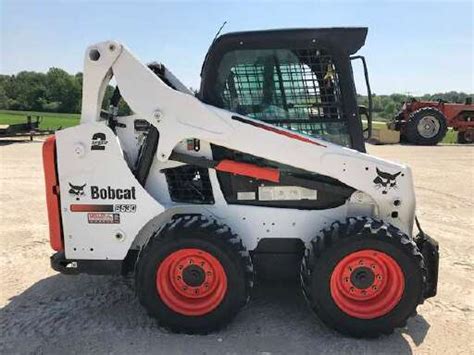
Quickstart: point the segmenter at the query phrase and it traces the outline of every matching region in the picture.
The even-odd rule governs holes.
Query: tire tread
[[[169,324],[165,320],[157,319],[159,325],[164,328],[176,333],[193,334],[207,334],[221,328],[225,325],[235,316],[237,312],[249,302],[254,284],[254,271],[251,258],[240,237],[231,230],[228,226],[221,224],[216,220],[199,215],[181,215],[164,224],[150,237],[148,241],[142,248],[139,254],[137,262],[135,266],[135,280],[136,290],[138,290],[144,280],[139,279],[137,270],[140,270],[142,262],[154,251],[157,244],[161,244],[165,242],[169,239],[169,232],[176,229],[186,231],[192,231],[199,230],[204,231],[208,234],[223,240],[231,249],[234,254],[238,257],[245,274],[246,292],[246,297],[236,310],[219,323],[209,327],[196,330]],[[146,309],[149,317],[155,317],[147,307],[144,301],[137,291],[140,304]]]
[[[319,310],[318,305],[312,303],[311,298],[311,276],[314,271],[315,261],[320,258],[324,257],[325,251],[332,247],[336,240],[350,238],[351,236],[363,233],[380,238],[386,238],[401,245],[406,254],[412,258],[421,271],[423,284],[424,286],[426,282],[426,269],[424,263],[423,257],[416,244],[415,241],[395,227],[373,218],[363,217],[351,217],[343,221],[338,221],[334,222],[327,228],[322,230],[316,237],[312,239],[304,255],[301,266],[301,275],[300,280],[303,293],[313,311],[317,314]],[[380,332],[362,335],[364,337],[375,337],[385,334],[391,334],[395,328],[400,328],[406,326],[407,319],[405,319],[389,328],[380,330]],[[326,325],[344,334],[352,336],[360,337],[361,335],[351,333],[344,328],[333,322]],[[423,292],[420,292],[420,296],[416,305],[423,304]],[[416,306],[411,315],[416,315]]]

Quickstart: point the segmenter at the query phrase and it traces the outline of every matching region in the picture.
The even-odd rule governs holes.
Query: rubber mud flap
[[[77,275],[82,273],[92,275],[120,275],[122,272],[122,260],[76,260],[66,259],[64,252],[59,252],[52,255],[50,259],[52,269],[66,275]]]
[[[438,242],[426,234],[423,233],[418,235],[416,239],[416,243],[419,249],[423,256],[427,272],[426,279],[424,294],[425,299],[433,297],[437,294],[438,274],[439,268],[439,247]]]
[[[50,258],[50,260],[52,269],[59,272],[63,274],[71,275],[75,275],[79,274],[79,272],[76,267],[68,267],[68,266],[71,262],[66,259],[65,256],[64,252],[60,252],[53,254]]]

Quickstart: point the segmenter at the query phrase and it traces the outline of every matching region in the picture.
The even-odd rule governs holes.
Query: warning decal
[[[94,212],[92,213],[88,213],[87,215],[89,224],[119,224],[120,222],[120,214],[116,213],[108,213]]]

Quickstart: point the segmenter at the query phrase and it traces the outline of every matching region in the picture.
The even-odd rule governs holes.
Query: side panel
[[[118,139],[110,129],[103,124],[89,123],[57,132],[58,171],[61,199],[61,208],[63,221],[65,254],[67,259],[97,259],[120,260],[125,257],[134,239],[140,230],[149,220],[163,212],[164,208],[151,197],[135,178],[125,160]]]

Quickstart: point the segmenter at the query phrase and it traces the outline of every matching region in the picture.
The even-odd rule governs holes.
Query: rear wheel
[[[151,316],[156,317],[160,324],[176,332],[197,333],[207,333],[219,328],[228,323],[248,300],[253,283],[253,270],[250,258],[239,237],[232,233],[230,228],[199,216],[182,216],[168,223],[147,243],[139,257],[136,268],[136,287],[139,300]]]
[[[407,123],[405,136],[408,141],[413,144],[424,145],[435,145],[442,141],[447,131],[447,125],[445,116],[442,112],[434,108],[426,107],[428,108],[422,108],[410,114],[409,119]]]
[[[468,131],[458,132],[457,138],[457,142],[461,144],[468,144],[473,143],[474,139],[474,130],[466,130]]]
[[[337,222],[314,238],[303,260],[301,277],[303,290],[312,309],[328,326],[348,335],[359,337],[371,337],[391,333],[395,328],[404,326],[408,318],[415,313],[417,305],[422,303],[425,271],[422,256],[413,240],[394,227],[369,218],[351,218],[343,222]]]

